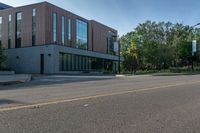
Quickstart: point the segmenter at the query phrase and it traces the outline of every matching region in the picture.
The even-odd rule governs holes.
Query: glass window
[[[68,70],[68,66],[67,65],[68,61],[67,54],[64,54],[63,61],[64,59],[63,64],[63,69],[64,67],[63,71],[67,71]]]
[[[88,63],[89,68],[88,68],[90,72],[91,70],[91,68],[92,60],[90,56],[88,59],[88,61],[89,65]]]
[[[0,45],[2,42],[2,17],[0,17]]]
[[[11,47],[11,38],[8,38],[8,49],[12,48]]]
[[[81,71],[81,62],[82,58],[83,57],[79,56],[79,69],[77,70]]]
[[[59,71],[62,71],[62,63],[63,65],[62,58],[62,54],[60,52],[59,57]]]
[[[53,13],[53,42],[56,43],[57,43],[57,14],[55,13]]]
[[[106,70],[111,71],[116,69],[113,64],[113,61],[109,60],[105,60],[100,58],[96,58],[84,56],[76,55],[74,54],[60,53],[59,58],[59,70],[62,71],[94,71],[101,71]]]
[[[85,60],[85,70],[88,70],[88,57],[86,57]]]
[[[36,42],[36,11],[35,7],[32,11],[32,45],[34,46]]]
[[[75,55],[72,54],[72,58],[70,59],[72,59],[71,63],[72,67],[72,71],[76,70],[75,69]]]
[[[36,10],[35,7],[32,11],[32,16],[36,16]]]
[[[22,14],[23,13],[19,12],[17,14],[17,20],[22,20]]]
[[[22,12],[18,12],[17,14],[16,12],[16,39],[15,44],[16,42],[15,46],[16,44],[16,48],[20,48],[21,46],[21,38],[22,24]]]
[[[12,19],[12,15],[10,13],[9,15],[9,21],[10,23]]]
[[[84,49],[88,49],[88,25],[87,23],[77,19],[76,22],[76,48]]]
[[[76,64],[77,66],[76,61],[76,56],[75,54],[73,58],[74,58],[73,66],[74,64],[73,68],[75,69],[72,70],[76,71]]]
[[[68,54],[68,70],[71,71],[72,69],[71,70],[72,66],[71,68],[72,65],[71,54]]]
[[[63,54],[61,52],[59,55],[59,71],[63,71]]]
[[[65,43],[65,18],[66,17],[62,16],[62,45],[66,44]]]
[[[85,64],[86,66],[86,58],[87,57],[83,56],[82,61],[83,62],[82,65],[83,65],[82,69],[85,70],[86,69]]]
[[[70,48],[72,45],[72,24],[71,19],[68,19],[68,41]]]
[[[76,64],[75,68],[78,72],[79,68],[79,56],[76,55]]]
[[[12,30],[12,23],[11,25],[12,17],[10,13],[8,20],[8,48],[11,48],[11,37],[12,33],[11,28]]]
[[[114,35],[116,34],[110,31],[108,32],[107,45],[107,53],[113,55],[115,54],[114,47],[114,42],[116,42],[116,37]]]
[[[84,63],[83,65],[84,60],[84,56],[82,56],[81,59],[81,70],[83,71],[84,68],[83,67]]]

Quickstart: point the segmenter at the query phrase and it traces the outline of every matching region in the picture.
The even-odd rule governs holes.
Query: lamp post
[[[120,41],[118,37],[118,56],[119,58],[118,63],[118,67],[119,75],[121,73],[120,68]]]
[[[118,49],[118,73],[120,74],[121,73],[120,68],[120,43],[119,36],[114,35],[113,37],[117,38],[116,39],[116,41]]]
[[[118,73],[120,74],[121,73],[120,68],[120,43],[119,36],[117,35],[111,35],[111,37],[116,39],[116,42],[118,46]],[[108,32],[111,33],[111,31]],[[115,52],[116,52],[116,51],[115,50]]]
[[[196,35],[192,41],[192,56],[191,61],[192,59],[192,72],[194,70],[193,59],[195,54],[194,54],[196,51],[196,39],[195,41],[196,37]],[[196,28],[195,27],[200,25],[200,23],[195,24],[197,25],[192,26],[192,28]]]

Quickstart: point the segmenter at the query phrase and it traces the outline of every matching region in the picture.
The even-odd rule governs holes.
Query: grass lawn
[[[195,75],[200,74],[200,71],[190,71],[192,70],[184,71],[178,71],[180,72],[171,71],[168,69],[166,70],[147,70],[149,71],[145,70],[147,71],[142,71],[140,70],[135,73],[137,74],[128,73],[124,75],[130,76],[135,75],[145,75],[160,76],[170,76],[185,75]]]

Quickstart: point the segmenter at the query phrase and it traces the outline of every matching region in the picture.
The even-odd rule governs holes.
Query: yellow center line
[[[147,88],[139,89],[135,89],[124,91],[111,93],[95,95],[91,96],[80,97],[78,98],[68,99],[52,101],[40,103],[33,104],[27,105],[22,105],[10,107],[2,108],[1,107],[0,112],[12,111],[15,110],[31,108],[39,107],[44,106],[58,104],[70,102],[84,100],[92,99],[97,98],[111,96],[120,95],[124,94],[141,92],[147,91],[160,89],[165,88],[180,86],[185,85],[189,85],[193,84],[200,83],[200,81],[195,81],[193,82],[187,82],[186,84],[186,82],[174,84],[172,84],[161,86]]]

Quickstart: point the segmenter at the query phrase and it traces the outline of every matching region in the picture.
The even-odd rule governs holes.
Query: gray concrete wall
[[[16,71],[16,73],[40,73],[40,54],[44,54],[44,73],[52,73],[54,69],[53,66],[54,68],[53,47],[51,46],[36,46],[36,47],[18,48],[12,49],[8,49],[8,67],[12,70]],[[50,54],[51,56],[48,55]]]
[[[43,46],[38,46],[23,48],[8,49],[8,67],[15,71],[17,73],[40,73],[40,55],[43,54],[44,54],[44,73],[47,74],[51,74],[60,73],[59,70],[59,53],[61,52],[66,53],[79,55],[86,56],[94,57],[99,58],[108,59],[117,61],[118,60],[118,56],[116,56],[105,54],[89,51],[78,49],[68,47],[57,45],[41,45]]]

